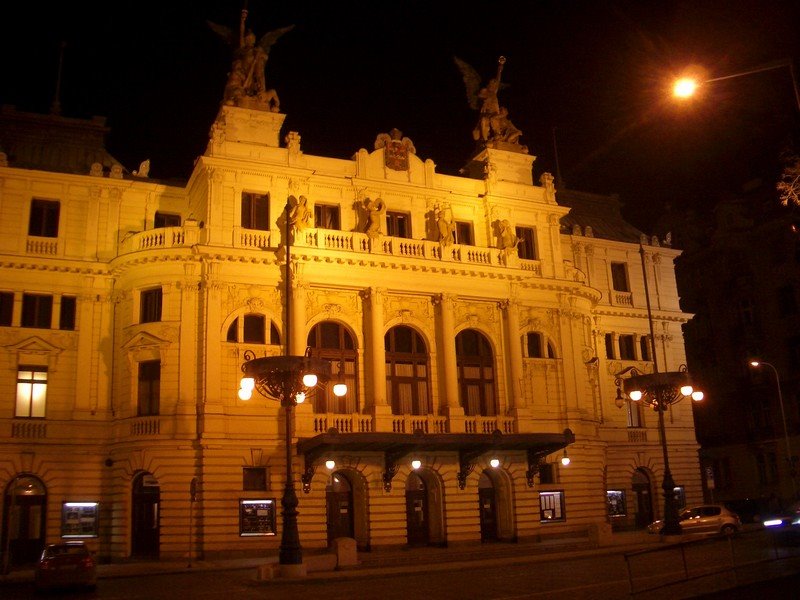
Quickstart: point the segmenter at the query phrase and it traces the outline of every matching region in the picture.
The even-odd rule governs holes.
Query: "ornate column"
[[[433,299],[439,305],[440,313],[438,342],[441,350],[442,362],[442,380],[439,386],[440,391],[440,404],[444,409],[444,414],[450,417],[450,431],[455,433],[464,431],[464,411],[459,401],[459,392],[457,370],[455,339],[454,306],[455,296],[450,294],[441,294]],[[441,401],[442,396],[445,402]]]
[[[386,292],[385,288],[371,287],[362,291],[362,298],[369,301],[369,311],[365,314],[366,348],[370,350],[366,357],[369,376],[367,383],[370,386],[368,396],[371,400],[370,408],[375,420],[374,426],[377,431],[391,431],[391,408],[388,403],[386,388],[386,361],[384,341],[384,300]]]
[[[519,334],[519,315],[517,303],[511,299],[501,302],[500,307],[505,311],[508,345],[508,358],[511,383],[509,390],[508,401],[509,414],[520,416],[520,410],[527,416],[526,400],[523,395],[521,382],[523,375],[523,366],[522,347]]]
[[[307,325],[307,299],[308,285],[294,276],[292,280],[291,298],[288,300],[292,303],[291,316],[291,339],[288,340],[289,346],[289,352],[291,355],[300,356],[304,355],[307,347],[307,339],[308,333],[306,329]]]

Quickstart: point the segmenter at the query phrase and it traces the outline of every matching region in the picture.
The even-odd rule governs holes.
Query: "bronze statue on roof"
[[[461,73],[465,85],[468,102],[471,108],[480,112],[479,119],[473,131],[473,138],[483,146],[523,153],[528,153],[527,147],[519,144],[519,139],[522,133],[508,118],[508,110],[499,104],[498,93],[502,87],[501,76],[506,59],[502,56],[498,60],[498,66],[496,76],[488,81],[485,86],[481,87],[481,79],[476,70],[470,65],[456,56],[454,60]]]
[[[230,28],[208,21],[209,27],[235,49],[231,68],[225,88],[223,102],[227,105],[233,105],[275,112],[279,112],[280,104],[277,91],[267,88],[264,71],[272,45],[284,34],[292,30],[294,25],[281,28],[268,32],[256,42],[256,35],[246,28],[247,9],[242,9],[238,39]]]

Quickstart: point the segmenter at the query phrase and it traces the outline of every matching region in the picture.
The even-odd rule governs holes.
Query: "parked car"
[[[35,581],[37,590],[58,587],[82,586],[92,588],[96,587],[96,563],[94,558],[84,542],[75,541],[49,545],[45,547],[35,569]]]
[[[684,533],[722,533],[728,535],[736,533],[741,528],[741,522],[738,515],[721,504],[703,505],[684,509],[679,514],[679,522]],[[647,529],[649,533],[660,533],[664,526],[663,520],[657,520],[649,525]]]
[[[762,520],[763,525],[766,529],[791,535],[796,535],[800,534],[800,502],[795,502],[789,506],[786,510],[778,512],[777,514],[767,516]]]

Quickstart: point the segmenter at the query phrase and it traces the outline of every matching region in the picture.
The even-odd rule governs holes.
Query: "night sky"
[[[267,85],[278,90],[286,120],[283,132],[300,131],[304,152],[349,159],[360,147],[372,149],[376,135],[396,127],[413,140],[421,159],[432,158],[441,173],[455,174],[473,152],[471,133],[477,115],[468,107],[461,77],[451,58],[455,55],[472,64],[485,79],[494,74],[498,55],[508,57],[502,79],[510,85],[499,97],[535,157],[534,179],[544,171],[557,172],[552,132],[555,127],[561,175],[569,188],[602,193],[620,193],[628,220],[647,230],[667,202],[677,209],[707,210],[725,192],[735,190],[756,176],[775,178],[776,157],[800,121],[787,68],[712,84],[690,104],[677,104],[668,94],[670,78],[689,65],[703,65],[711,78],[741,72],[777,59],[800,59],[800,2],[787,0],[600,1],[594,0],[461,2],[404,0],[360,2],[320,2],[249,0],[249,24],[258,35],[293,23],[297,26],[273,47],[266,73]],[[111,129],[109,151],[131,171],[145,158],[151,159],[151,178],[187,179],[196,157],[204,151],[209,128],[219,106],[230,62],[230,49],[206,26],[207,19],[236,29],[242,0],[134,2],[25,3],[12,20],[7,14],[0,47],[3,56],[0,101],[26,111],[48,112],[54,93],[60,42],[66,42],[61,100],[64,117],[106,116]]]

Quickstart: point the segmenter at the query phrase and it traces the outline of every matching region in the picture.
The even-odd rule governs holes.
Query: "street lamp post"
[[[615,384],[618,388],[615,403],[618,408],[623,408],[625,401],[623,390],[631,402],[641,401],[653,408],[658,414],[659,431],[664,464],[664,473],[662,485],[664,500],[664,522],[663,535],[680,535],[682,531],[679,521],[677,506],[675,500],[675,483],[670,469],[666,435],[664,413],[673,405],[688,397],[696,401],[703,400],[703,392],[693,388],[685,365],[681,365],[678,371],[670,372],[659,372],[657,362],[653,320],[649,294],[649,288],[646,268],[644,247],[640,244],[639,249],[644,280],[644,287],[650,334],[651,353],[653,364],[653,373],[644,374],[634,367],[629,367],[616,374]],[[626,373],[630,376],[623,378]]]
[[[753,367],[767,366],[771,369],[775,377],[776,386],[781,414],[787,458],[792,486],[792,498],[797,499],[797,492],[795,474],[795,468],[788,431],[784,404],[783,401],[779,374],[776,368],[773,364],[767,362],[756,360],[752,360],[749,364]]]
[[[254,389],[263,396],[280,400],[285,413],[285,442],[286,476],[282,500],[282,526],[279,565],[301,565],[302,553],[297,522],[298,510],[298,500],[294,483],[292,452],[292,414],[295,406],[309,398],[318,384],[327,382],[331,373],[330,363],[307,355],[299,356],[291,355],[289,346],[291,322],[291,235],[290,205],[288,201],[285,210],[285,228],[284,235],[286,255],[285,268],[284,355],[258,358],[248,349],[244,354],[245,361],[242,365],[243,376],[238,394],[241,400],[249,400]],[[338,382],[334,387],[334,392],[337,396],[346,394],[346,386]]]
[[[750,75],[778,69],[787,68],[791,77],[796,107],[800,112],[800,91],[798,85],[793,62],[790,60],[781,60],[759,66],[749,70],[724,76],[706,79],[699,81],[694,77],[683,77],[676,80],[673,87],[673,93],[676,97],[683,98],[688,98],[694,95],[699,86],[706,84]]]

